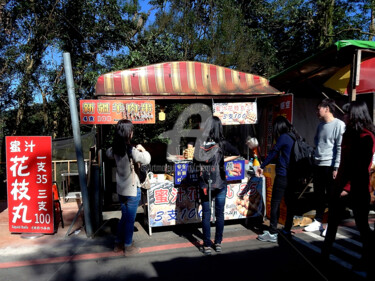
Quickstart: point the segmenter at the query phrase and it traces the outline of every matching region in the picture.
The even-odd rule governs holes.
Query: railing
[[[78,171],[77,164],[77,160],[53,160],[52,163],[52,177],[54,182],[55,180],[58,184],[60,194],[62,190],[60,185],[61,181],[61,174],[64,173],[69,173]],[[7,188],[6,179],[6,163],[4,162],[0,162],[0,190],[3,192],[0,192],[0,199],[5,199],[6,193]],[[85,165],[86,174],[87,174],[89,161],[88,159],[84,159]]]

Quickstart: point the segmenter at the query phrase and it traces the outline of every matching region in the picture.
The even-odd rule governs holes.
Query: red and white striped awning
[[[137,97],[141,98],[147,96],[170,98],[178,96],[181,98],[198,97],[229,96],[239,95],[244,96],[273,95],[281,94],[283,93],[269,85],[269,81],[263,77],[242,72],[223,67],[205,63],[185,61],[178,62],[167,62],[104,74],[98,78],[96,86],[96,96],[120,96]]]

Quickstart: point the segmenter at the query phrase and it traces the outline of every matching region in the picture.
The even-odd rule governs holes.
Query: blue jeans
[[[134,224],[139,203],[141,196],[141,188],[137,188],[137,196],[125,196],[119,195],[119,200],[121,204],[121,211],[122,215],[120,220],[118,224],[117,236],[116,243],[124,243],[125,246],[130,246],[133,240]]]
[[[211,190],[211,199],[215,199],[215,218],[216,220],[215,222],[216,228],[214,244],[221,244],[223,238],[224,222],[224,211],[227,189],[226,184],[224,188],[219,189]],[[210,228],[211,212],[209,200],[208,195],[204,195],[202,190],[200,188],[200,196],[202,203],[202,222],[203,238],[204,246],[208,247],[211,246],[211,235]]]

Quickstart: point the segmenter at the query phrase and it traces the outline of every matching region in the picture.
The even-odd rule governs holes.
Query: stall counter
[[[186,184],[176,185],[174,180],[167,180],[165,176],[156,177],[151,184],[151,188],[143,191],[143,202],[145,202],[145,218],[149,228],[149,235],[152,235],[152,228],[157,227],[201,222],[202,213],[201,206],[198,199],[198,188],[196,184]],[[225,207],[225,220],[243,219],[251,217],[264,216],[265,208],[265,182],[264,178],[251,177],[250,182],[246,177],[240,181],[228,182],[227,189],[227,195]]]

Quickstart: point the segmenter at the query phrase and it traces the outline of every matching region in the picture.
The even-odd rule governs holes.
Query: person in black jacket
[[[194,154],[194,161],[204,163],[211,163],[211,165],[200,165],[199,184],[199,194],[202,206],[202,228],[204,238],[202,252],[206,255],[211,255],[211,249],[212,245],[210,229],[211,213],[211,200],[215,199],[215,220],[216,230],[214,242],[214,248],[217,253],[222,251],[221,243],[223,238],[224,222],[224,211],[227,189],[227,184],[224,166],[224,161],[229,161],[233,160],[239,156],[239,150],[224,139],[222,124],[219,118],[215,116],[208,119],[205,123],[204,128],[203,137],[199,142],[199,147],[196,147]],[[233,155],[230,157],[224,157],[228,155]],[[212,182],[208,181],[212,178]]]
[[[370,207],[370,193],[372,190],[370,184],[370,171],[372,164],[372,158],[375,152],[375,127],[371,119],[366,103],[363,101],[354,101],[350,103],[348,111],[345,117],[347,123],[346,130],[343,136],[341,159],[335,183],[332,208],[330,210],[328,220],[328,226],[326,235],[322,250],[322,255],[325,260],[328,259],[336,234],[338,226],[342,216],[343,206],[343,199],[348,198],[363,245],[362,250],[362,265],[366,267],[369,272],[374,278],[373,265],[374,246],[375,244],[375,236],[369,225],[368,218]]]
[[[290,122],[284,116],[277,116],[274,121],[273,126],[273,136],[276,141],[276,143],[268,154],[266,158],[256,172],[257,177],[263,175],[263,170],[273,159],[277,158],[276,167],[276,178],[275,176],[272,192],[270,218],[270,224],[269,229],[264,231],[262,235],[258,235],[257,240],[276,243],[278,240],[278,234],[277,227],[279,216],[279,209],[281,201],[285,193],[285,201],[288,208],[288,212],[284,232],[285,235],[290,236],[291,232],[294,208],[293,188],[288,173],[288,169],[290,161],[291,152],[295,141],[290,134],[298,135]]]

